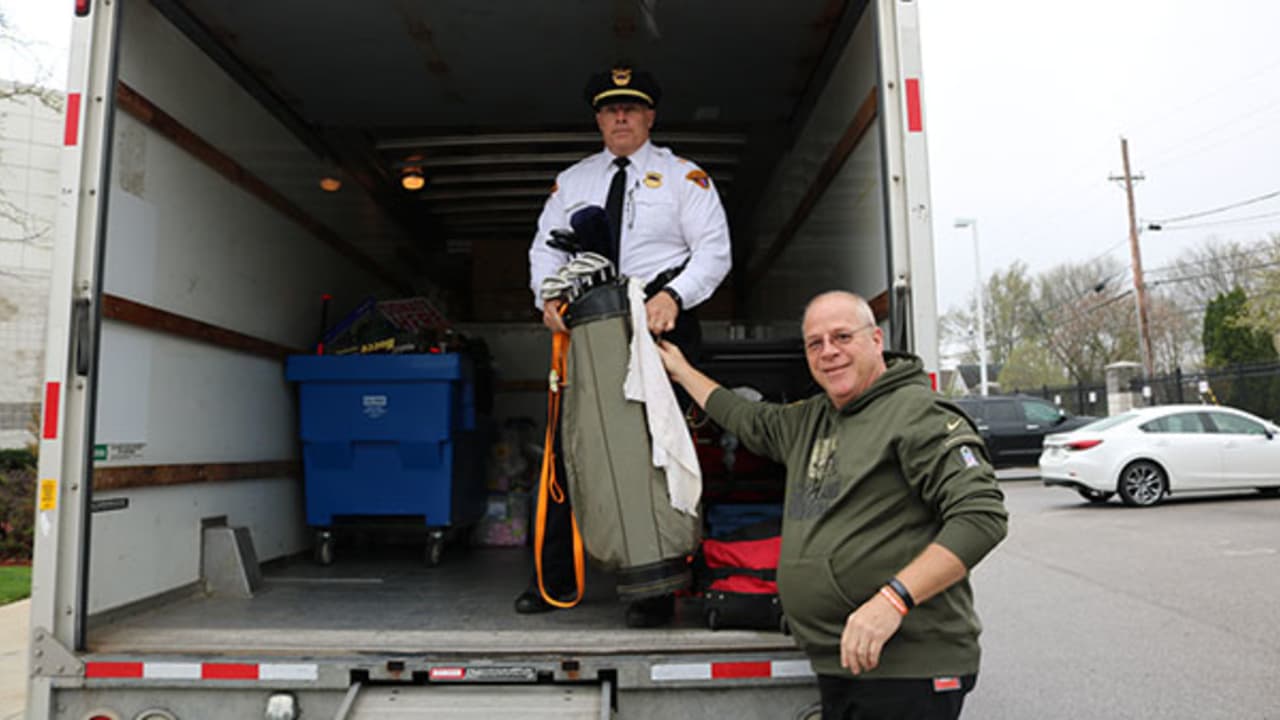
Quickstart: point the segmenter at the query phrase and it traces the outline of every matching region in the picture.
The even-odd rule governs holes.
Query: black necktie
[[[612,161],[617,168],[612,179],[609,190],[605,209],[611,232],[611,260],[617,265],[620,260],[620,240],[622,221],[622,212],[625,186],[627,177],[626,168],[629,164],[629,159],[625,157],[617,157]]]

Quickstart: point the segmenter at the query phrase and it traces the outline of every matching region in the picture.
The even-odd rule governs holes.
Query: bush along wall
[[[0,562],[29,562],[32,555],[36,466],[36,458],[31,452],[24,450],[0,450]]]

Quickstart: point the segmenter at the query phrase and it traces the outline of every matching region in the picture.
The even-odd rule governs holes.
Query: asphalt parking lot
[[[1280,718],[1280,601],[1280,501],[1253,492],[1171,499],[1154,508],[1132,509],[1113,502],[1093,507],[1068,489],[1043,487],[1033,473],[1001,471],[1011,517],[1009,538],[975,570],[974,582],[978,606],[985,628],[983,669],[976,689],[966,704],[965,717],[992,720],[1141,719]]]

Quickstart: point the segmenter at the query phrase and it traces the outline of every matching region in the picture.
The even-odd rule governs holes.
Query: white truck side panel
[[[910,0],[876,0],[879,6],[873,17],[878,24],[879,52],[877,63],[881,67],[883,123],[886,165],[891,184],[888,192],[890,235],[896,239],[892,246],[895,283],[905,283],[910,290],[911,350],[921,358],[927,371],[936,372],[939,366],[937,308],[926,141],[924,129],[922,75],[917,3]]]
[[[746,315],[756,324],[777,323],[779,332],[793,333],[807,299],[819,291],[842,286],[872,297],[886,290],[884,250],[883,196],[878,190],[881,171],[876,128],[869,130],[782,255],[772,264],[762,283],[751,289]],[[764,196],[765,206],[758,218],[756,246],[771,244],[790,217],[812,183],[815,174],[845,132],[861,104],[876,87],[875,25],[868,13],[858,23],[808,121],[792,149],[781,162]]]
[[[261,560],[302,551],[311,541],[297,519],[303,501],[300,483],[291,478],[275,479],[236,481],[233,492],[223,484],[190,485],[95,493],[95,501],[127,497],[130,505],[124,510],[95,513],[93,517],[93,541],[99,551],[91,554],[89,613],[94,614],[197,582],[201,573],[201,532],[199,518],[225,516],[229,525],[252,527],[255,550]]]
[[[332,293],[346,307],[383,288],[310,232],[124,112],[117,112],[103,286],[105,292],[304,351],[316,337],[322,293]],[[102,325],[96,443],[139,445],[133,458],[97,466],[286,461],[297,458],[296,401],[278,361],[107,321]],[[199,577],[200,520],[224,514],[230,524],[248,526],[262,561],[306,548],[300,478],[133,489],[100,495],[130,498],[128,508],[93,515],[89,612],[109,609],[186,585]],[[275,164],[288,165],[308,151],[255,101],[145,3],[127,3],[119,78],[153,103],[272,184],[288,180],[270,177]]]

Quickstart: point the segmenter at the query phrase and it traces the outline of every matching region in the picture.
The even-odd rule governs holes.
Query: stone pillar
[[[1143,405],[1141,393],[1131,390],[1131,381],[1142,376],[1143,368],[1138,362],[1122,361],[1106,366],[1107,416],[1113,416]]]

